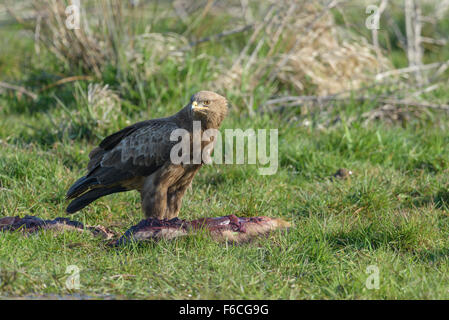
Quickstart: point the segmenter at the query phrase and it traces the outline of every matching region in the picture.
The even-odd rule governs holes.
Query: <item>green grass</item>
[[[274,176],[258,176],[255,166],[208,166],[202,169],[185,199],[180,216],[187,219],[232,214],[247,216],[265,215],[285,218],[295,225],[287,234],[276,234],[249,244],[230,246],[215,243],[207,237],[198,236],[155,244],[131,245],[117,249],[108,248],[102,240],[71,232],[55,235],[49,232],[27,238],[17,233],[0,234],[1,295],[15,296],[35,294],[69,294],[64,286],[66,266],[74,264],[81,269],[82,294],[95,297],[107,295],[138,298],[254,298],[262,299],[332,298],[448,298],[449,292],[446,284],[449,267],[448,248],[449,242],[448,192],[449,162],[449,134],[429,126],[418,131],[414,128],[386,128],[380,124],[367,128],[339,128],[318,133],[314,130],[287,127],[280,131],[280,169]],[[89,148],[84,143],[75,141],[70,145],[59,144],[46,148],[36,145],[17,146],[3,143],[0,153],[2,216],[32,214],[46,219],[64,215],[64,192],[83,171]],[[74,218],[85,223],[111,226],[121,232],[141,219],[138,196],[135,192],[102,198]],[[368,290],[365,286],[368,265],[378,265],[380,272],[380,290]],[[328,179],[340,166],[354,170],[354,176],[348,181]],[[235,120],[229,118],[224,127],[257,126],[258,120]],[[272,126],[278,125],[274,119]]]
[[[272,176],[260,176],[255,165],[213,165],[202,168],[184,199],[180,217],[186,219],[225,215],[282,217],[294,224],[288,233],[276,233],[249,243],[235,246],[216,243],[204,235],[200,235],[156,243],[132,244],[119,248],[109,248],[104,240],[75,232],[54,233],[49,231],[26,237],[19,233],[0,233],[0,297],[33,296],[49,295],[100,298],[205,299],[449,299],[449,118],[443,114],[430,112],[409,120],[391,124],[376,120],[366,125],[360,115],[364,112],[379,107],[375,100],[365,103],[349,102],[336,105],[329,115],[298,115],[295,122],[277,114],[249,116],[239,105],[242,100],[234,91],[227,96],[235,106],[221,128],[279,128],[279,170]],[[46,91],[34,102],[10,92],[0,95],[0,216],[35,215],[45,219],[64,216],[66,190],[85,170],[89,151],[106,135],[132,122],[173,113],[186,103],[191,94],[207,85],[210,72],[207,60],[201,54],[217,55],[221,49],[218,44],[205,45],[190,53],[183,67],[165,62],[157,75],[140,83],[143,92],[131,86],[125,90],[116,82],[113,71],[106,69],[103,80],[119,92],[122,103],[119,117],[109,125],[101,126],[92,118],[82,94],[88,88],[86,83],[71,83]],[[14,37],[21,29],[15,26],[0,29],[1,42],[15,41],[14,46],[0,46],[0,67],[5,68],[0,80],[17,80],[35,90],[55,81],[57,62],[46,52],[38,60],[32,53],[31,39]],[[138,193],[130,192],[102,198],[72,218],[91,225],[100,224],[122,233],[142,218]],[[80,267],[81,290],[68,290],[65,285],[69,264]],[[365,284],[369,275],[366,268],[373,265],[379,268],[379,289],[368,289]],[[427,100],[437,102],[449,102],[449,88],[444,86],[428,95]],[[347,168],[355,172],[349,180],[330,179],[338,168]],[[266,88],[262,86],[255,92],[255,106],[267,98]],[[227,40],[230,48],[241,48],[242,34]],[[391,54],[396,64],[403,65],[405,57],[399,50]],[[167,24],[158,27],[182,32],[186,27]],[[342,120],[329,128],[322,124],[337,116]],[[310,126],[300,125],[304,119],[310,120]],[[150,105],[143,105],[143,95]]]

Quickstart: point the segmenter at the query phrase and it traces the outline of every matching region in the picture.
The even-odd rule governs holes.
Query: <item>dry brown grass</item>
[[[42,46],[50,51],[71,70],[78,69],[87,74],[93,74],[100,79],[107,63],[119,68],[128,68],[135,76],[138,72],[140,78],[149,76],[157,71],[160,61],[167,57],[173,57],[177,63],[182,63],[183,52],[178,49],[188,44],[186,38],[178,34],[163,34],[151,32],[149,26],[143,33],[137,34],[133,28],[143,18],[139,15],[138,8],[131,7],[129,1],[111,0],[102,0],[86,2],[81,5],[80,29],[68,29],[66,25],[67,14],[65,10],[71,1],[47,0],[32,0],[32,16],[36,17],[28,23],[20,21],[33,32],[38,46]],[[21,15],[12,12],[17,18]],[[129,70],[120,70],[125,72]]]
[[[223,32],[235,28],[235,21],[253,24],[252,30],[238,55],[233,54],[210,57],[212,76],[208,76],[208,87],[221,91],[233,91],[249,98],[260,85],[273,89],[274,93],[283,87],[297,94],[327,95],[346,90],[359,88],[362,84],[373,79],[373,75],[389,67],[388,61],[363,38],[337,26],[329,9],[342,5],[339,1],[333,1],[325,5],[310,0],[286,1],[246,1],[244,16],[252,18],[235,17],[240,3],[231,2],[227,8],[204,0],[204,6],[198,9],[198,3],[192,0],[183,0],[183,14],[188,26],[184,34],[153,32],[149,27],[142,33],[136,34],[127,1],[111,0],[98,0],[82,6],[82,16],[89,17],[81,20],[81,29],[68,30],[65,25],[67,1],[45,0],[32,0],[37,19],[30,27],[36,35],[36,39],[72,70],[77,68],[88,74],[94,74],[100,79],[105,65],[110,64],[117,67],[121,74],[128,74],[138,82],[147,79],[160,69],[161,62],[168,57],[180,66],[184,65],[185,52],[190,48],[187,37],[190,31],[208,15],[227,14],[231,17],[230,22],[222,26]],[[179,16],[179,5],[178,1],[162,10]],[[190,14],[188,7],[197,8]]]
[[[125,52],[127,62],[134,75],[139,74],[139,77],[143,79],[147,79],[152,75],[160,70],[161,62],[166,59],[170,59],[179,66],[183,65],[185,57],[185,51],[182,51],[181,48],[188,46],[188,41],[184,36],[174,33],[163,34],[159,33],[151,33],[149,30],[144,33],[136,36],[133,39],[133,46],[127,49]]]
[[[345,90],[359,88],[363,83],[373,79],[373,75],[389,66],[388,60],[383,55],[378,56],[373,48],[364,38],[349,34],[347,30],[342,30],[336,25],[332,15],[326,7],[311,1],[275,1],[263,20],[256,24],[253,34],[247,46],[238,58],[232,61],[232,66],[222,66],[230,71],[221,80],[218,85],[227,88],[241,88],[241,82],[242,78],[250,79],[250,91],[255,89],[268,74],[269,82],[276,80],[300,93],[307,90],[311,93],[319,95],[327,95]],[[268,55],[261,57],[260,53],[263,46],[268,47]]]
[[[93,73],[99,77],[106,62],[113,62],[118,60],[116,49],[117,47],[117,35],[119,32],[119,26],[123,25],[122,5],[120,1],[116,0],[102,0],[94,2],[93,12],[101,12],[102,14],[96,19],[80,19],[80,29],[68,29],[66,25],[67,16],[65,10],[70,3],[68,1],[46,0],[33,0],[32,3],[36,18],[30,26],[35,33],[35,38],[39,45],[43,45],[70,68],[78,68],[88,73]],[[81,17],[87,16],[84,8],[81,5]]]

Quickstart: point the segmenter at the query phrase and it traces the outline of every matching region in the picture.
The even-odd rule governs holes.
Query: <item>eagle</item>
[[[186,134],[192,143],[194,131],[194,122],[199,120],[201,133],[209,129],[218,129],[226,116],[228,109],[226,98],[216,93],[209,91],[201,91],[194,94],[187,105],[174,115],[168,117],[148,120],[136,123],[116,132],[102,140],[100,144],[90,152],[86,175],[77,180],[69,189],[66,195],[66,199],[73,199],[65,211],[70,214],[77,212],[99,198],[110,194],[133,190],[140,191],[142,208],[145,217],[162,220],[169,220],[178,216],[184,194],[186,190],[191,184],[194,177],[203,164],[203,160],[195,162],[187,161],[176,163],[171,160],[171,150],[178,143],[170,138],[173,131],[181,128]],[[213,137],[208,141],[201,141],[201,150],[207,147],[212,151],[213,147]]]

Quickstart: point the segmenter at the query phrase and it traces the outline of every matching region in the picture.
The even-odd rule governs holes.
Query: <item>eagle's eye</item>
[[[204,102],[203,100],[203,105],[209,105],[210,103],[210,101],[209,100],[205,100]]]

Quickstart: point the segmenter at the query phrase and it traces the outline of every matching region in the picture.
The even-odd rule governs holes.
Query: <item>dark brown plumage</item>
[[[177,217],[180,209],[182,197],[202,164],[173,164],[170,159],[170,151],[177,141],[170,141],[170,135],[174,129],[183,129],[187,130],[192,145],[193,125],[194,120],[201,121],[201,131],[213,128],[218,129],[227,112],[227,102],[225,98],[213,92],[207,91],[200,91],[192,96],[190,102],[176,114],[169,117],[144,121],[135,124],[125,128],[107,137],[89,154],[88,173],[74,183],[67,193],[67,199],[74,199],[67,208],[67,213],[74,213],[100,197],[113,193],[134,190],[138,190],[141,194],[143,212],[147,218],[166,219]],[[212,142],[202,142],[202,149]]]

